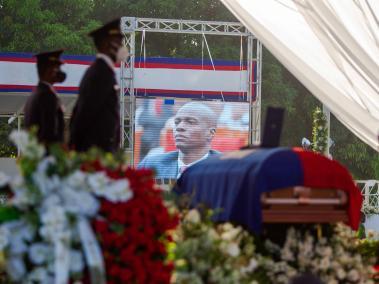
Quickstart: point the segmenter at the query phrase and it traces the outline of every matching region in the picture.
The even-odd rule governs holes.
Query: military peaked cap
[[[63,64],[64,62],[60,59],[60,55],[62,54],[64,50],[63,49],[59,49],[59,50],[50,51],[46,52],[42,52],[34,55],[37,59],[38,64]]]
[[[101,27],[90,32],[89,35],[90,36],[95,39],[99,39],[104,38],[110,36],[122,36],[122,34],[120,28],[120,18],[119,18],[105,24]]]

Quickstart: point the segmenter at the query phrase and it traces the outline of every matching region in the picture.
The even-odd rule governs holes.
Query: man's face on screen
[[[176,146],[179,150],[188,150],[205,147],[206,145],[210,143],[210,129],[206,119],[200,115],[197,111],[186,109],[180,109],[177,114],[174,121],[175,125],[174,130],[174,135]]]

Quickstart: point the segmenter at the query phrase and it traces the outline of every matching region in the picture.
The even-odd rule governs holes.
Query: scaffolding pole
[[[136,18],[131,18],[127,26],[122,26],[122,31],[124,35],[124,45],[129,49],[129,56],[127,61],[121,63],[120,74],[120,132],[120,147],[130,156],[132,164],[134,160],[134,136],[135,98],[134,82],[135,44],[135,32]]]
[[[253,128],[255,131],[254,144],[260,144],[261,140],[261,91],[262,69],[262,46],[261,42],[257,41],[256,42],[256,53],[257,51],[256,60],[256,70],[255,86],[254,84],[255,90],[255,99],[252,104],[253,108],[253,119],[254,123]]]

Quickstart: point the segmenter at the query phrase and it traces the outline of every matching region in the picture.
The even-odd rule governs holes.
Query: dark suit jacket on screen
[[[45,83],[39,81],[39,83],[32,95],[28,99],[24,109],[25,115],[25,127],[28,129],[33,126],[37,126],[38,128],[37,136],[39,141],[46,144],[55,143],[63,143],[64,123],[64,118],[62,106],[60,101],[52,87]]]
[[[156,178],[161,179],[163,178],[176,179],[178,175],[178,151],[171,152],[149,156],[147,156],[139,163],[138,168],[148,168],[156,170]],[[214,150],[209,150],[209,157],[220,153]]]
[[[76,151],[85,151],[94,145],[105,151],[113,152],[117,150],[119,146],[120,136],[119,94],[118,88],[114,72],[103,59],[98,58],[87,70],[81,82],[79,90],[79,96],[74,109],[70,124],[70,144]]]

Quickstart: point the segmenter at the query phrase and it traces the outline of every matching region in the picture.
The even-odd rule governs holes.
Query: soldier
[[[85,151],[94,145],[107,152],[114,152],[119,148],[120,138],[119,91],[115,76],[114,65],[127,59],[128,52],[122,43],[123,36],[120,30],[120,19],[117,19],[93,31],[89,35],[93,38],[97,51],[97,58],[91,66],[87,70],[81,82],[79,90],[79,96],[74,109],[70,124],[70,146],[78,151]]]
[[[63,50],[55,50],[57,51],[45,52],[34,55],[37,59],[37,68],[39,80],[38,85],[32,95],[28,99],[24,109],[25,117],[25,125],[28,130],[33,126],[37,126],[38,130],[37,135],[39,141],[47,146],[48,144],[55,143],[63,143],[64,125],[64,117],[63,108],[56,92],[53,87],[53,83],[60,83],[64,81],[67,75],[59,69],[63,63],[60,59]]]

